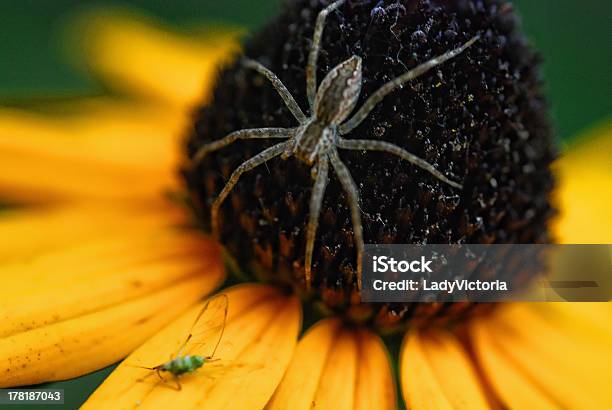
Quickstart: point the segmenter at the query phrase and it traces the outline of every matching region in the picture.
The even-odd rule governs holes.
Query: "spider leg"
[[[461,189],[462,185],[447,178],[431,164],[415,155],[403,149],[398,146],[384,141],[372,140],[351,140],[339,138],[337,144],[339,148],[351,150],[378,151],[384,152],[395,155],[428,172],[440,180],[456,188]]]
[[[267,78],[271,83],[283,100],[285,104],[297,120],[301,123],[305,122],[307,118],[289,91],[279,78],[270,70],[255,60],[245,58],[243,61],[243,65],[248,68],[251,68]]]
[[[294,129],[288,128],[254,128],[252,129],[246,129],[235,131],[220,139],[206,144],[199,149],[194,156],[192,162],[193,164],[197,164],[209,153],[229,145],[237,140],[252,139],[284,138],[293,137]]]
[[[311,116],[314,111],[314,103],[317,90],[317,63],[320,47],[321,39],[326,19],[329,13],[335,10],[343,4],[346,0],[339,0],[324,8],[318,15],[316,21],[311,47],[309,52],[306,70],[307,90],[307,94]]]
[[[316,177],[310,200],[308,225],[307,226],[305,261],[305,277],[307,289],[311,289],[312,279],[311,267],[312,265],[312,258],[319,216],[323,198],[328,181],[328,159],[326,155],[319,156],[317,164]]]
[[[332,165],[344,189],[348,196],[348,201],[351,213],[351,217],[353,226],[355,244],[357,251],[357,273],[358,289],[362,290],[362,259],[364,247],[362,228],[359,205],[359,191],[348,169],[339,157],[336,149],[329,149],[329,157]]]
[[[457,56],[473,44],[479,37],[475,36],[461,46],[429,60],[419,65],[413,69],[388,82],[382,86],[370,96],[358,111],[352,117],[339,127],[339,134],[345,135],[357,127],[369,114],[376,105],[387,95],[404,84],[420,76],[435,67]]]
[[[213,203],[211,209],[211,220],[213,232],[216,236],[218,233],[218,216],[219,210],[223,202],[236,184],[243,173],[248,171],[281,154],[286,148],[289,142],[282,142],[266,149],[240,165],[231,175],[229,180]]]

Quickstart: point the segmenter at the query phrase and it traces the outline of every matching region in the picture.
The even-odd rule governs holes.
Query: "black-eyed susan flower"
[[[221,247],[195,227],[207,226],[210,201],[234,166],[263,144],[244,144],[220,152],[196,169],[187,167],[181,139],[189,128],[188,155],[205,141],[246,126],[289,126],[290,117],[268,85],[258,77],[233,66],[222,72],[210,103],[214,69],[229,60],[235,48],[229,35],[189,40],[118,15],[89,21],[86,48],[92,69],[132,99],[96,99],[61,107],[61,116],[5,109],[0,112],[0,199],[15,206],[0,214],[0,387],[70,379],[127,358],[90,397],[83,408],[276,408],[393,409],[403,400],[408,408],[612,408],[607,376],[612,362],[611,304],[505,304],[480,313],[472,306],[443,307],[435,305],[368,306],[359,303],[355,288],[350,223],[340,189],[331,181],[323,211],[312,294],[304,294],[301,253],[310,174],[293,162],[275,163],[244,179],[224,209],[222,243],[251,281],[268,281],[226,288],[229,310],[216,362],[186,376],[179,392],[134,364],[157,365],[177,350],[202,306],[200,300],[224,283]],[[385,103],[357,130],[408,146],[428,160],[465,179],[465,190],[458,194],[395,161],[355,154],[345,160],[362,184],[365,236],[371,242],[454,241],[500,242],[556,240],[567,243],[610,242],[612,192],[609,184],[611,127],[594,128],[579,148],[572,149],[555,164],[559,181],[554,196],[559,215],[551,222],[552,175],[548,167],[554,155],[533,53],[524,44],[509,6],[477,2],[471,8],[423,2],[394,11],[393,18],[357,4],[337,15],[325,38],[321,70],[353,53],[364,56],[364,95],[394,74],[443,50],[465,32],[482,35],[483,43],[461,59],[411,85]],[[304,103],[304,49],[317,10],[293,4],[245,50],[275,70]],[[302,307],[316,306],[330,317],[302,329]],[[404,331],[402,351],[389,353],[382,335],[389,331]],[[166,192],[189,191],[189,210],[166,196]],[[191,128],[190,107],[207,100]]]

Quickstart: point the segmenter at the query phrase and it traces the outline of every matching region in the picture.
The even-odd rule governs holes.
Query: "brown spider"
[[[320,210],[328,178],[329,161],[348,196],[357,253],[357,287],[361,291],[362,258],[364,246],[359,206],[359,192],[350,172],[338,156],[337,148],[350,150],[381,151],[395,155],[427,171],[440,180],[456,188],[462,188],[461,184],[451,181],[426,161],[391,143],[375,140],[351,140],[342,137],[357,127],[386,95],[438,65],[456,56],[472,45],[479,37],[474,37],[460,47],[433,58],[383,85],[367,99],[363,105],[351,118],[346,120],[356,106],[362,85],[362,59],[354,55],[331,70],[317,89],[316,71],[321,39],[326,17],[347,0],[338,0],[325,8],[318,14],[306,69],[307,91],[310,117],[304,114],[291,94],[275,74],[256,61],[243,59],[244,66],[256,70],[270,81],[299,123],[296,128],[258,128],[235,131],[223,138],[202,146],[194,156],[192,163],[196,164],[208,154],[241,139],[279,138],[288,140],[271,146],[240,165],[233,173],[223,189],[213,203],[211,209],[211,222],[214,235],[218,234],[218,215],[220,207],[243,173],[248,171],[279,155],[284,159],[293,156],[312,167],[312,174],[315,181],[311,196],[306,237],[305,264],[305,279],[308,290],[312,282],[312,257]]]

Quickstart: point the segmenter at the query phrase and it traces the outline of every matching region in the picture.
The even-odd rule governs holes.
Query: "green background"
[[[33,100],[93,95],[104,92],[100,84],[70,64],[62,42],[66,24],[70,17],[85,7],[127,7],[141,11],[177,28],[194,27],[223,23],[245,27],[254,30],[263,25],[278,7],[278,0],[148,0],[87,1],[77,0],[1,0],[0,8],[0,105],[21,105]],[[612,111],[610,93],[611,85],[609,73],[612,60],[612,40],[609,27],[609,17],[612,13],[612,2],[605,0],[518,0],[513,2],[521,15],[525,31],[544,57],[544,73],[553,115],[559,138],[566,142],[582,130],[610,115]],[[46,386],[66,389],[66,408],[77,408],[114,367],[110,367],[89,375],[66,382],[52,383]]]

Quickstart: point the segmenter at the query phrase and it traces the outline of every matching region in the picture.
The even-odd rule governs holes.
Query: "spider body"
[[[309,165],[313,165],[319,155],[327,155],[329,149],[336,145],[338,137],[338,127],[349,115],[357,104],[362,84],[361,57],[355,56],[341,63],[329,72],[323,80],[317,92],[314,102],[313,116],[302,126],[296,132],[294,144],[283,154],[283,159],[293,155]]]
[[[351,214],[356,252],[357,280],[358,289],[361,290],[362,255],[364,246],[359,205],[359,191],[348,169],[340,159],[337,149],[385,152],[399,157],[427,171],[438,179],[456,188],[462,188],[460,184],[448,179],[431,164],[401,148],[385,141],[343,138],[360,124],[386,95],[424,73],[461,53],[476,41],[476,36],[459,47],[423,63],[385,84],[372,94],[353,116],[348,118],[357,105],[362,85],[362,59],[355,55],[337,65],[328,73],[317,88],[316,71],[321,39],[327,15],[342,5],[346,0],[338,0],[322,10],[317,17],[306,69],[306,86],[310,116],[305,115],[291,94],[276,75],[256,61],[244,59],[242,64],[247,68],[251,68],[268,78],[300,125],[293,128],[258,128],[235,131],[225,137],[202,146],[192,158],[195,165],[209,153],[226,146],[239,139],[276,138],[287,140],[270,147],[246,161],[237,168],[211,206],[211,222],[214,234],[218,233],[218,216],[220,207],[238,181],[242,174],[279,155],[284,159],[294,156],[312,168],[314,183],[310,199],[304,264],[306,287],[310,288],[312,281],[311,266],[319,214],[328,178],[330,162],[347,196]]]

